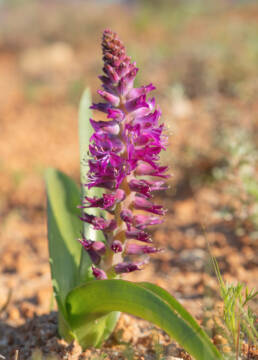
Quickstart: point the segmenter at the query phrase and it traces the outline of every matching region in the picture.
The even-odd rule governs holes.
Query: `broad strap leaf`
[[[181,318],[185,320],[199,335],[199,337],[203,340],[204,344],[206,342],[210,342],[210,339],[206,333],[199,325],[189,312],[168,292],[162,288],[154,284],[146,282],[137,283],[137,284],[151,291],[160,297],[175,311],[179,314]],[[213,350],[214,350],[214,346],[212,345]]]
[[[78,121],[79,138],[80,158],[80,174],[81,184],[84,184],[86,182],[87,166],[87,156],[90,140],[91,135],[92,137],[93,130],[89,120],[92,116],[92,112],[90,108],[91,102],[91,96],[89,88],[86,88],[81,98],[79,106]]]
[[[77,207],[80,202],[80,193],[76,184],[67,176],[58,170],[52,169],[47,169],[45,178],[46,182],[47,200],[48,234],[50,261],[53,285],[55,294],[57,298],[58,304],[61,308],[64,304],[67,293],[73,288],[78,285],[79,266],[80,262],[81,246],[77,239],[81,236],[82,228],[82,223],[79,218],[80,211]]]
[[[203,337],[198,324],[193,322],[187,318],[186,313],[180,316],[180,307],[168,298],[167,295],[154,289],[148,288],[146,285],[134,283],[122,280],[94,280],[88,282],[84,285],[74,289],[68,294],[66,302],[67,310],[67,318],[74,333],[78,334],[84,326],[89,322],[97,319],[107,313],[113,311],[119,311],[128,313],[142,318],[155,324],[164,330],[197,360],[218,360],[223,358],[208,338]]]

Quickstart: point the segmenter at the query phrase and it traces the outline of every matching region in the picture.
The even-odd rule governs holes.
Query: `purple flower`
[[[96,121],[92,119],[90,119],[90,122],[92,126],[95,131],[101,131],[106,132],[111,134],[116,135],[119,133],[120,127],[119,129],[119,124],[116,120],[108,121]]]
[[[151,243],[152,241],[149,234],[140,229],[134,228],[131,229],[126,231],[125,234],[126,238],[129,239],[135,239],[144,242]]]
[[[114,240],[111,245],[112,252],[113,250],[116,253],[122,252],[123,250],[123,244],[118,240]]]
[[[120,263],[114,266],[114,271],[115,269],[116,274],[127,273],[137,270],[142,270],[143,262],[141,263],[132,263],[122,262],[124,263]]]
[[[156,180],[154,177],[167,178],[166,167],[159,164],[159,153],[166,148],[167,140],[163,133],[164,124],[160,124],[161,111],[155,104],[155,98],[148,98],[148,94],[156,88],[152,84],[135,88],[134,81],[138,71],[136,65],[126,54],[125,48],[115,32],[106,29],[103,34],[102,46],[104,65],[103,69],[104,75],[100,76],[103,89],[97,92],[105,102],[95,103],[90,107],[107,115],[106,119],[99,120],[89,119],[94,131],[90,141],[89,152],[90,156],[89,163],[88,182],[84,185],[89,188],[100,187],[106,190],[101,198],[85,196],[81,208],[99,208],[109,213],[109,217],[100,217],[87,214],[84,209],[81,219],[91,225],[95,229],[103,232],[106,240],[105,247],[98,242],[94,243],[85,239],[80,241],[89,254],[94,264],[100,264],[100,268],[93,267],[93,274],[98,279],[103,279],[115,273],[119,274],[141,269],[144,263],[121,262],[121,257],[128,255],[155,253],[160,250],[142,243],[152,243],[149,233],[145,230],[149,226],[159,224],[163,221],[159,216],[165,214],[164,208],[150,201],[153,192],[166,189],[164,181]],[[156,215],[134,214],[135,209]],[[141,244],[131,243],[130,239],[135,240]],[[146,179],[145,176],[153,176],[152,180]]]
[[[134,215],[133,222],[134,224],[137,229],[144,229],[148,226],[152,225],[161,224],[163,221],[163,219],[159,217],[153,216],[140,215],[136,215],[135,217]]]
[[[98,268],[92,266],[92,270],[93,274],[96,279],[101,280],[107,279],[107,275],[106,275],[105,271],[102,270]]]
[[[122,189],[117,189],[115,192],[107,194],[103,194],[102,198],[98,198],[94,197],[94,198],[85,197],[85,201],[82,203],[86,203],[86,206],[80,206],[80,208],[89,208],[98,207],[104,209],[109,209],[113,208],[115,204],[125,199],[125,193]]]
[[[146,180],[140,179],[133,179],[129,181],[129,186],[131,190],[139,193],[146,196],[146,197],[150,197],[151,195],[151,188],[149,184]]]
[[[134,243],[131,243],[127,245],[126,249],[126,253],[129,255],[130,255],[149,254],[154,253],[161,251],[161,249],[158,249],[154,247],[150,246],[139,245]]]
[[[167,167],[157,167],[150,165],[152,164],[144,163],[142,162],[141,164],[140,162],[136,169],[136,174],[139,175],[144,175],[155,176],[164,178],[168,178],[169,176],[163,173],[167,170]]]
[[[98,264],[99,264],[101,259],[101,255],[104,255],[106,250],[106,247],[104,243],[103,242],[87,240],[88,239],[83,238],[82,241],[80,238],[79,241],[88,253],[93,263],[97,265]]]
[[[104,218],[95,216],[93,215],[89,215],[85,213],[84,213],[82,217],[80,217],[81,220],[88,223],[92,225],[95,230],[110,231],[114,230],[116,227],[116,222],[114,219],[110,220],[105,220]]]
[[[142,197],[138,196],[135,196],[134,203],[135,210],[136,209],[145,210],[145,211],[160,215],[164,215],[165,213],[164,209],[160,205],[156,205]]]

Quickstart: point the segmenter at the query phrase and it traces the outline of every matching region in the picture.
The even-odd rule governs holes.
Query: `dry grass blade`
[[[0,317],[1,315],[7,308],[10,302],[12,294],[12,290],[10,289],[9,289],[6,301],[5,302],[1,308],[0,309]]]

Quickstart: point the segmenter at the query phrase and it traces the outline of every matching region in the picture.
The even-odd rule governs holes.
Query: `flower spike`
[[[120,274],[142,269],[145,262],[130,262],[124,261],[124,256],[131,256],[155,253],[161,250],[145,244],[153,242],[146,229],[150,226],[162,223],[162,217],[165,213],[164,209],[150,201],[153,192],[166,189],[164,182],[159,180],[148,180],[145,176],[159,177],[164,179],[168,177],[166,173],[167,167],[159,165],[159,153],[166,148],[166,138],[163,134],[164,125],[159,123],[161,112],[159,108],[155,106],[155,98],[148,99],[148,94],[156,88],[152,84],[135,88],[134,81],[139,69],[126,53],[125,47],[115,32],[107,29],[103,32],[102,47],[104,64],[103,69],[104,75],[99,77],[102,83],[102,90],[97,91],[104,101],[94,104],[90,107],[107,115],[105,120],[99,120],[89,119],[94,131],[90,140],[89,153],[90,154],[87,188],[101,187],[106,190],[101,198],[84,197],[81,208],[85,209],[80,219],[88,223],[96,230],[102,231],[106,241],[102,243],[84,239],[80,240],[81,244],[88,253],[94,265],[99,265],[92,267],[93,274],[96,279],[105,279]],[[109,213],[109,217],[105,218],[87,214],[87,208],[99,208]],[[133,211],[137,209],[137,215]]]

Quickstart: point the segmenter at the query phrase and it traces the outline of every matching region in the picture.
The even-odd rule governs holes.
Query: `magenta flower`
[[[138,69],[135,64],[126,54],[124,46],[116,34],[110,30],[104,30],[102,43],[104,66],[104,75],[100,77],[103,89],[98,91],[104,102],[93,104],[91,108],[106,114],[107,120],[97,121],[90,119],[94,132],[90,140],[89,151],[90,155],[87,188],[100,187],[108,191],[100,198],[85,198],[81,207],[85,209],[93,207],[101,208],[110,214],[107,219],[83,213],[81,220],[91,224],[94,229],[102,231],[107,242],[102,245],[89,239],[80,240],[85,249],[89,254],[93,263],[100,268],[93,267],[93,275],[98,279],[104,279],[115,274],[119,274],[141,269],[145,262],[126,262],[122,258],[127,255],[137,255],[154,253],[160,250],[148,245],[139,245],[143,243],[152,243],[151,237],[145,229],[149,226],[162,223],[162,219],[158,215],[165,215],[163,207],[155,204],[150,200],[153,191],[166,189],[164,182],[154,178],[167,178],[166,172],[167,168],[159,165],[159,153],[166,148],[166,138],[163,134],[164,125],[159,123],[161,112],[159,108],[155,106],[155,99],[146,97],[148,93],[156,88],[151,84],[134,89],[134,82]],[[151,214],[147,215],[140,213],[134,214],[134,208]],[[147,180],[144,176],[152,176],[153,180]],[[138,245],[134,240],[140,241]],[[135,242],[130,243],[131,239]]]

